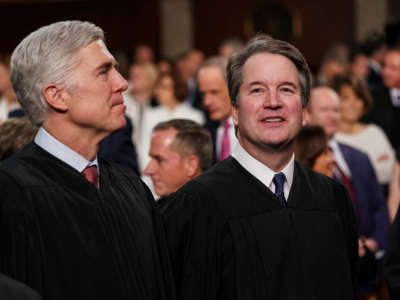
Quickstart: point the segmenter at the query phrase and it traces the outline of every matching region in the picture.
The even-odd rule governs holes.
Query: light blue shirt
[[[76,170],[80,173],[87,167],[94,165],[97,167],[98,175],[99,173],[99,167],[97,157],[91,162],[89,161],[73,150],[59,141],[50,134],[42,127],[40,127],[36,136],[34,142],[40,147]]]
[[[260,181],[274,193],[275,193],[275,185],[273,181],[274,176],[276,173],[268,167],[253,157],[237,142],[234,151],[232,155],[239,163],[239,164]],[[293,182],[294,164],[294,154],[289,162],[280,172],[284,173],[286,180],[283,187],[284,191],[285,199],[288,200],[290,190]]]

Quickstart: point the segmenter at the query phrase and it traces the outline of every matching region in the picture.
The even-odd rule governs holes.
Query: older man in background
[[[232,115],[232,108],[229,95],[226,78],[226,71],[227,59],[223,57],[213,57],[206,60],[198,72],[198,78],[199,90],[202,95],[202,105],[208,112],[210,120],[205,126],[211,133],[214,145],[213,160],[214,163],[222,160],[228,157],[232,152],[237,140],[234,130]]]

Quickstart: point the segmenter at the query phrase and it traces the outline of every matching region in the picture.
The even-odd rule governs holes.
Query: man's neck
[[[262,163],[275,172],[280,172],[290,161],[292,157],[294,151],[293,146],[293,142],[290,143],[290,145],[285,145],[277,149],[273,149],[266,146],[263,150],[260,147],[244,141],[239,138],[239,141],[244,150],[245,150],[254,158]]]
[[[63,127],[61,128],[58,126],[53,126],[52,122],[48,119],[43,125],[47,132],[60,142],[79,154],[90,162],[96,157],[99,147],[100,142],[108,135],[104,133],[96,133],[91,131],[85,130],[79,130],[74,126],[68,123],[67,124],[63,123]]]

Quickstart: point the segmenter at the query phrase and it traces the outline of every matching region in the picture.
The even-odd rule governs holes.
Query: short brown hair
[[[281,55],[289,59],[296,67],[299,73],[299,80],[301,88],[301,96],[302,106],[305,107],[309,101],[311,84],[311,73],[306,61],[300,51],[292,45],[284,41],[274,39],[266,35],[258,35],[249,41],[245,48],[239,51],[230,57],[227,68],[227,76],[228,88],[231,100],[233,106],[237,106],[238,102],[238,95],[240,87],[242,84],[242,69],[247,60],[252,56],[259,53],[268,53]]]
[[[212,163],[212,154],[213,148],[211,135],[207,130],[197,123],[191,120],[183,119],[174,119],[167,121],[158,123],[153,130],[155,132],[172,128],[178,131],[172,146],[174,147],[179,154],[183,157],[190,155],[194,155],[198,157],[199,161],[199,166],[202,171],[204,171],[210,167]]]
[[[338,75],[334,77],[331,83],[331,88],[337,92],[340,97],[340,91],[342,87],[347,85],[351,87],[356,95],[364,104],[364,113],[370,109],[372,105],[372,97],[365,83],[360,79],[354,76],[346,74],[348,75]]]

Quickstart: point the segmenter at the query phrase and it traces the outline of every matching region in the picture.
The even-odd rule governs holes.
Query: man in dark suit
[[[231,57],[227,68],[229,92],[233,107],[233,119],[237,132],[238,142],[231,156],[189,182],[171,196],[161,210],[164,219],[179,299],[278,299],[282,300],[297,299],[354,299],[353,291],[357,264],[357,241],[355,221],[351,202],[345,189],[342,185],[299,164],[294,161],[294,140],[303,124],[303,110],[309,99],[311,76],[307,63],[299,51],[290,44],[263,35],[250,40],[244,49]]]
[[[45,299],[164,299],[173,297],[169,276],[166,248],[157,215],[154,210],[154,200],[148,189],[136,174],[129,169],[106,161],[97,156],[100,142],[109,135],[125,126],[125,108],[122,93],[127,87],[127,83],[117,71],[115,59],[107,49],[102,29],[91,23],[78,21],[64,21],[45,26],[27,36],[14,50],[11,60],[11,81],[19,102],[32,122],[40,127],[34,141],[15,155],[0,163],[0,271],[34,289]]]
[[[383,80],[384,85],[382,85],[372,90],[372,94],[374,101],[371,110],[367,113],[363,119],[363,121],[376,124],[380,126],[388,137],[394,149],[399,151],[400,147],[400,99],[400,48],[392,49],[387,52],[384,59]]]
[[[387,207],[382,190],[378,182],[373,168],[367,155],[352,147],[337,142],[334,137],[340,116],[339,107],[339,95],[329,87],[323,86],[312,89],[310,99],[306,111],[306,124],[322,126],[329,140],[329,144],[333,151],[336,163],[334,169],[335,177],[345,185],[351,197],[357,216],[359,228],[360,240],[370,251],[375,252],[379,249],[386,249],[387,245],[389,222]],[[372,292],[377,290],[377,283],[364,288],[360,292]]]
[[[206,123],[205,128],[209,130],[212,136],[214,146],[213,157],[213,163],[223,160],[230,155],[233,150],[234,146],[237,141],[234,130],[234,127],[232,119],[232,111],[226,79],[226,68],[227,60],[223,57],[213,57],[206,60],[198,72],[198,82],[199,90],[202,96],[202,105],[208,112],[210,120]]]

